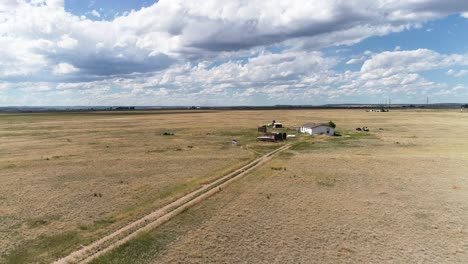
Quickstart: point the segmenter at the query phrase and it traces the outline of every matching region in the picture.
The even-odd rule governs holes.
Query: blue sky
[[[65,2],[65,11],[69,12],[75,15],[80,16],[84,15],[90,19],[97,20],[111,20],[117,16],[125,14],[126,12],[128,13],[134,10],[136,11],[144,7],[151,6],[158,1],[152,0],[128,0],[124,1],[106,0],[96,0],[92,1],[74,0],[70,0]],[[92,14],[93,10],[97,11],[100,15],[98,16]]]
[[[150,0],[122,1],[100,0],[91,1],[75,0],[4,0],[0,6],[0,106],[29,105],[33,106],[56,105],[253,105],[351,103],[376,103],[391,98],[393,103],[423,103],[428,95],[432,102],[453,102],[468,103],[468,2],[453,0],[442,1],[434,0],[403,1],[391,0],[306,1],[296,0],[247,1],[234,0],[227,2],[214,1]]]

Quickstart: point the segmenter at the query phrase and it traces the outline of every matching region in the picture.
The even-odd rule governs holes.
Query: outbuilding
[[[274,120],[273,120],[271,124],[268,125],[274,128],[283,128],[283,127],[282,123],[278,122]]]
[[[283,128],[283,127],[282,123],[276,122],[274,123],[273,124],[273,128]]]
[[[330,127],[328,124],[318,123],[306,123],[300,127],[300,132],[302,133],[306,133],[312,135],[316,135],[314,134],[321,135],[329,135],[331,136],[335,134],[334,128]]]

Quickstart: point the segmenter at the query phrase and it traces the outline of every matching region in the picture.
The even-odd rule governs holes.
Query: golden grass
[[[144,239],[133,241],[95,261],[95,263],[123,263],[133,255],[132,261],[142,263],[236,263],[240,262],[259,263],[411,263],[415,262],[464,263],[468,257],[466,234],[468,219],[468,194],[462,190],[468,190],[468,142],[464,135],[468,128],[468,115],[447,111],[395,111],[388,113],[367,113],[359,111],[304,111],[286,112],[290,120],[318,121],[331,119],[336,122],[343,136],[329,141],[320,138],[310,139],[272,161],[205,202],[189,210],[161,228],[145,235]],[[371,129],[370,136],[356,136],[352,128],[365,125]]]
[[[187,237],[179,232],[182,240],[162,258],[166,260],[187,258],[182,252],[188,245],[193,255],[212,260],[206,253],[224,257],[227,262],[236,260],[213,243],[223,245],[223,241],[209,239],[219,235],[221,231],[212,221],[227,222],[227,216],[236,218],[239,209],[245,207],[250,211],[243,214],[255,223],[263,222],[266,217],[274,226],[287,216],[273,206],[287,210],[292,225],[299,221],[316,221],[325,223],[350,206],[352,201],[356,202],[358,212],[366,212],[362,206],[368,202],[376,205],[372,212],[383,216],[375,221],[386,223],[388,216],[397,221],[406,221],[407,214],[392,216],[391,211],[399,208],[386,203],[407,203],[410,196],[422,210],[428,210],[424,192],[456,199],[458,207],[465,204],[451,196],[468,187],[461,179],[467,162],[466,141],[463,134],[468,127],[468,115],[453,111],[394,111],[387,113],[370,113],[360,110],[277,110],[271,111],[154,111],[111,113],[88,113],[0,115],[0,225],[0,247],[6,260],[26,263],[32,258],[47,262],[70,251],[152,210],[213,179],[246,163],[258,155],[279,146],[255,142],[256,126],[274,120],[280,120],[287,126],[292,127],[308,122],[326,122],[333,120],[342,136],[333,139],[300,137],[305,143],[279,156],[275,161],[226,192],[227,196],[222,193],[198,208],[209,215],[207,207],[228,214],[205,220],[192,217],[186,228],[190,231],[194,220],[208,230],[207,251],[192,244],[202,231],[195,229],[193,235]],[[286,254],[275,245],[267,243],[259,233],[263,227],[253,224],[259,231],[250,230],[255,241],[271,246],[271,256]],[[307,218],[316,213],[316,206],[322,210],[337,207],[325,218]],[[145,255],[148,261],[159,258],[163,245],[159,244],[155,254]],[[371,130],[370,135],[354,132],[354,127],[368,126]],[[240,251],[243,242],[240,238],[229,241]],[[169,228],[164,236],[168,242],[172,241],[174,229]],[[239,231],[250,225],[245,220],[232,222],[240,226]],[[232,147],[229,141],[235,137],[244,147]],[[295,217],[292,208],[308,209]],[[222,231],[232,232],[234,227],[224,223]],[[285,230],[276,237],[282,239],[288,234]],[[174,132],[175,136],[163,136],[163,132]],[[378,200],[385,196],[392,196],[390,201]],[[295,230],[289,230],[292,235],[302,236]],[[255,198],[260,191],[264,200]],[[381,208],[390,209],[384,216]],[[302,232],[311,236],[317,236],[312,232]],[[271,167],[287,169],[273,171]],[[358,219],[350,217],[349,224]],[[51,249],[43,249],[48,242]],[[415,216],[416,221],[426,221]],[[154,241],[146,236],[144,241]],[[355,251],[347,245],[342,247]]]
[[[223,114],[196,112],[161,113],[157,112],[141,112],[137,113],[92,113],[61,114],[54,113],[25,115],[2,115],[0,119],[0,167],[1,171],[0,202],[1,217],[0,226],[0,256],[13,252],[32,252],[31,259],[37,253],[45,260],[50,260],[75,248],[146,213],[246,163],[272,147],[255,143],[256,130],[228,124]],[[73,232],[77,238],[60,253],[37,252],[37,243],[67,232]],[[249,149],[230,146],[232,137],[249,146]],[[163,136],[166,131],[173,132],[175,136]]]

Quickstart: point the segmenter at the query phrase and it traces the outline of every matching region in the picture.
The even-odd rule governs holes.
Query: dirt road
[[[183,211],[220,191],[226,186],[237,179],[243,176],[255,168],[270,160],[272,156],[289,148],[292,144],[288,144],[281,147],[260,157],[241,168],[195,191],[190,193],[167,205],[136,221],[131,223],[91,244],[80,249],[63,258],[56,261],[57,264],[74,263],[87,263],[99,256],[121,245],[135,237],[142,232],[148,231],[157,227]]]

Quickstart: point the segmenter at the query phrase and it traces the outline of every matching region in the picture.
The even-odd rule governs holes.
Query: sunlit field
[[[0,236],[1,262],[14,263],[40,262],[47,263],[65,255],[201,186],[218,178],[284,143],[256,143],[257,126],[276,120],[282,121],[288,133],[296,134],[294,128],[308,122],[336,122],[339,137],[303,136],[287,141],[295,144],[292,148],[214,196],[183,213],[161,227],[130,242],[97,259],[95,263],[186,263],[241,262],[246,259],[253,263],[322,262],[410,262],[418,261],[461,262],[467,259],[468,246],[465,233],[468,221],[468,142],[464,135],[468,128],[468,114],[450,110],[394,111],[387,113],[370,113],[360,110],[274,110],[268,111],[162,111],[71,113],[0,114]],[[354,127],[369,126],[370,132],[356,132]],[[241,146],[231,146],[231,139],[239,140]]]

